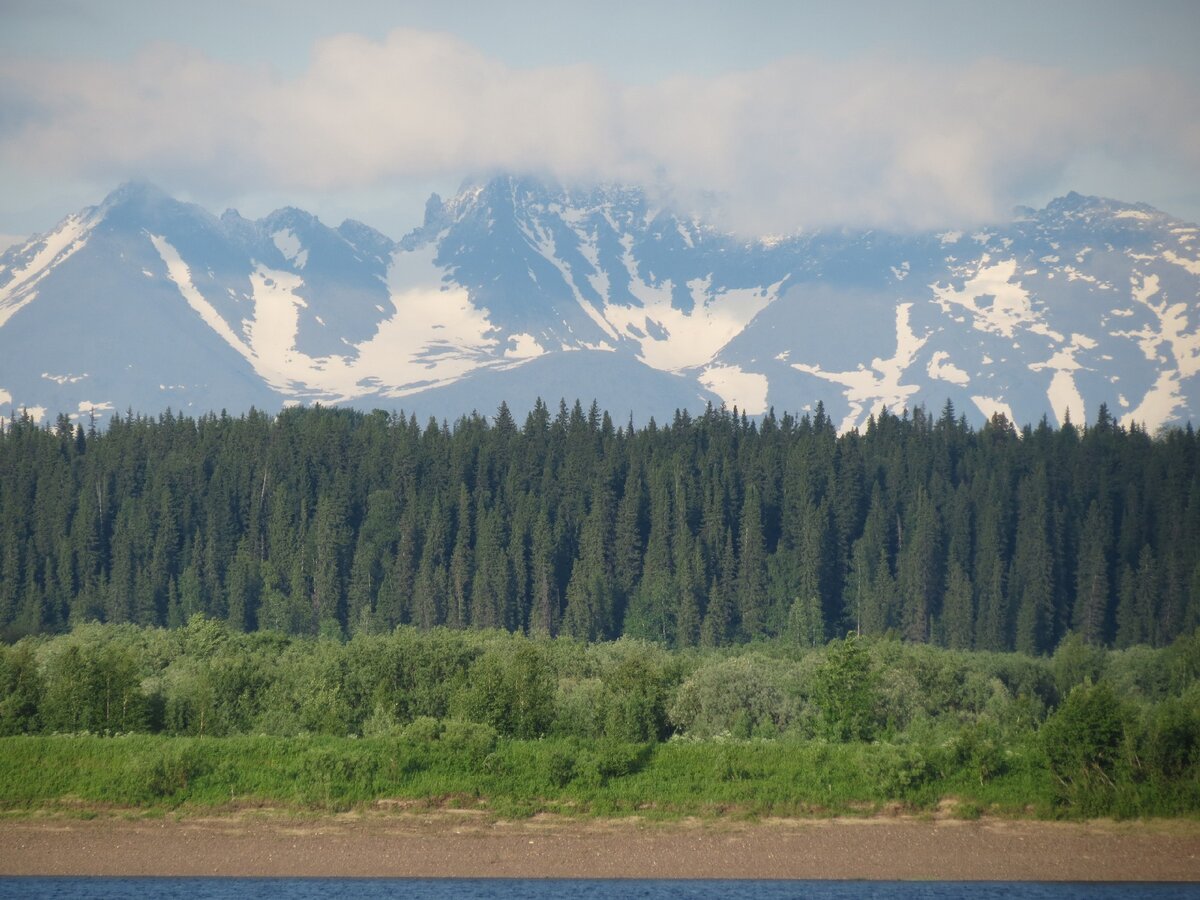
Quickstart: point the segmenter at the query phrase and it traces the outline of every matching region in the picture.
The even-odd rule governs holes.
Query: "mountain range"
[[[541,397],[553,405],[578,398],[639,422],[724,403],[748,414],[810,411],[820,400],[841,431],[863,425],[879,407],[940,410],[947,402],[976,422],[1001,413],[1014,423],[1091,421],[1105,403],[1114,419],[1151,429],[1194,420],[1200,404],[1200,228],[1145,205],[1071,194],[988,227],[909,233],[831,228],[749,240],[654,202],[649,192],[629,187],[570,188],[513,175],[465,186],[451,199],[430,197],[422,223],[398,242],[353,219],[332,228],[300,209],[285,208],[252,222],[231,209],[219,217],[144,183],[131,183],[0,256],[0,414],[103,419],[115,412],[238,412],[320,402],[454,419],[472,410],[490,414],[504,401],[519,415]]]

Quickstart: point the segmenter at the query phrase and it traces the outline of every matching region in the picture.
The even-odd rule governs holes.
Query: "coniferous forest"
[[[539,403],[521,424],[503,406],[490,418],[475,414],[450,424],[379,412],[292,408],[277,415],[116,417],[102,429],[60,418],[43,428],[27,417],[5,421],[0,432],[0,632],[6,637],[65,630],[87,621],[179,626],[199,612],[235,630],[331,636],[389,632],[399,625],[493,628],[594,640],[631,636],[677,646],[720,646],[774,636],[812,647],[851,631],[968,649],[1050,653],[1070,631],[1094,646],[1166,645],[1200,625],[1200,444],[1191,426],[1154,435],[1118,424],[1102,406],[1094,424],[1015,428],[1000,415],[976,430],[947,403],[941,414],[879,412],[864,429],[839,435],[819,405],[813,415],[751,418],[721,409],[637,427],[576,403],[553,410]]]

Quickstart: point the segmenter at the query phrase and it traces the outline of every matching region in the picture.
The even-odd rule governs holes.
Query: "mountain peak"
[[[143,179],[133,179],[123,183],[107,195],[101,205],[101,209],[111,209],[128,205],[141,206],[154,205],[159,203],[173,201],[172,197],[154,183]]]
[[[288,206],[276,210],[267,215],[262,221],[263,227],[268,231],[279,229],[308,229],[319,224],[319,218],[310,213],[296,207]]]
[[[1050,200],[1045,209],[1046,213],[1071,217],[1100,217],[1145,219],[1164,216],[1162,212],[1145,203],[1128,203],[1100,196],[1085,195],[1072,191],[1064,196]]]

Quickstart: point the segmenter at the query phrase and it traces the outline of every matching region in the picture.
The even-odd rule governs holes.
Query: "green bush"
[[[135,780],[143,786],[143,800],[150,802],[181,799],[187,795],[192,781],[208,770],[207,762],[201,752],[190,742],[160,743],[148,751],[147,756],[138,761],[135,771]]]
[[[871,669],[869,656],[857,637],[852,632],[842,641],[833,641],[828,645],[824,662],[815,673],[812,698],[819,711],[821,732],[830,739],[838,741],[869,740],[876,732],[877,676]]]
[[[415,719],[404,728],[402,732],[403,740],[407,743],[418,745],[429,744],[440,739],[444,729],[444,724],[441,720],[426,716],[422,716]]]
[[[801,722],[803,706],[797,664],[752,653],[713,661],[702,665],[681,684],[669,712],[669,720],[677,729],[697,737],[709,737],[725,733],[746,737],[770,731],[780,734]]]
[[[1130,713],[1106,681],[1095,685],[1082,684],[1075,687],[1057,711],[1049,717],[1041,728],[1040,735],[1051,773],[1060,786],[1060,801],[1085,813],[1104,808],[1106,799],[1115,791],[1122,754],[1127,742],[1127,728],[1131,723]]]
[[[869,773],[879,792],[879,799],[910,799],[922,788],[935,778],[936,772],[927,752],[919,746],[905,745],[881,744],[870,757]]]
[[[982,786],[997,777],[1004,774],[1008,767],[1002,737],[997,727],[987,723],[978,723],[963,727],[951,742],[949,748],[955,768],[967,771]]]
[[[1181,780],[1188,776],[1200,776],[1200,695],[1199,689],[1193,689],[1183,696],[1163,702],[1151,714],[1145,736],[1141,759],[1154,776],[1169,781]]]
[[[580,751],[574,761],[574,779],[582,784],[594,787],[602,787],[608,784],[610,780],[634,774],[645,765],[651,754],[648,746],[608,739],[604,739],[589,748]]]
[[[444,721],[440,741],[442,746],[448,751],[473,764],[479,763],[496,748],[498,736],[496,730],[491,726],[486,724],[454,719]]]
[[[44,683],[38,668],[36,656],[30,643],[23,642],[13,647],[0,646],[0,736],[35,732],[39,727],[39,708],[43,701]]]
[[[542,736],[550,727],[554,717],[555,683],[552,671],[532,644],[523,641],[517,647],[489,650],[472,665],[468,678],[457,699],[456,710],[463,718],[489,725],[502,735],[526,739]]]
[[[546,778],[553,787],[561,788],[567,785],[575,776],[575,754],[561,746],[554,746],[548,754],[545,763]]]

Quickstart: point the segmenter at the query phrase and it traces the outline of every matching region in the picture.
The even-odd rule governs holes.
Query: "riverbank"
[[[883,817],[741,821],[688,819],[654,824],[634,818],[577,820],[547,815],[517,820],[498,819],[466,809],[415,812],[351,813],[311,819],[257,812],[215,817],[129,819],[110,814],[91,819],[50,816],[0,820],[0,875],[451,877],[875,879],[1138,881],[1200,881],[1200,822],[1172,820],[1068,823],[981,819]]]

